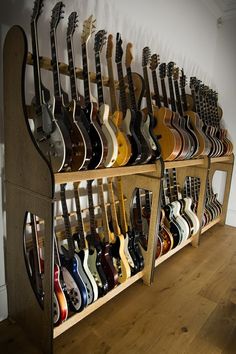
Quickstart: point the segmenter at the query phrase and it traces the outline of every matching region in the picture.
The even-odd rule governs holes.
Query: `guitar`
[[[106,55],[107,66],[108,70],[109,82],[109,86],[111,106],[112,120],[116,137],[118,144],[118,155],[114,165],[114,167],[127,165],[132,153],[131,149],[131,145],[127,136],[123,130],[121,124],[122,126],[122,113],[123,112],[119,111],[116,97],[116,91],[113,70],[112,56],[113,50],[113,36],[110,34],[108,37]]]
[[[152,73],[152,77],[155,96],[154,116],[157,120],[157,124],[155,128],[154,127],[154,132],[156,135],[160,135],[159,143],[161,148],[161,153],[163,160],[167,161],[171,161],[175,159],[179,154],[181,150],[182,146],[182,142],[181,137],[179,133],[171,124],[172,112],[168,107],[162,106],[160,96],[156,70],[159,64],[159,56],[156,54],[152,54],[150,62],[150,68]],[[160,77],[163,78],[163,74],[162,72],[165,68],[163,65],[160,70]],[[165,86],[163,91],[163,95],[167,94],[166,93]],[[166,102],[167,99],[167,95],[163,101]]]
[[[128,85],[129,86],[130,106],[131,114],[134,115],[134,129],[139,141],[140,141],[141,145],[141,155],[140,164],[144,164],[150,161],[152,157],[152,149],[148,139],[146,138],[144,122],[145,117],[143,112],[137,108],[136,98],[135,96],[133,78],[131,68],[131,63],[133,59],[132,51],[132,43],[128,43],[126,47],[126,51],[125,64],[126,68]]]
[[[33,135],[37,144],[44,155],[51,165],[53,172],[58,172],[63,169],[65,163],[66,151],[64,137],[60,129],[58,124],[53,115],[49,105],[50,93],[43,85],[41,79],[40,65],[39,52],[38,37],[37,24],[44,4],[42,0],[35,0],[34,4],[33,13],[31,19],[32,52],[34,60],[33,59],[34,82],[35,96],[33,100],[33,104],[35,109],[34,126]]]
[[[93,199],[92,186],[93,180],[87,180],[87,187],[89,207],[90,228],[90,232],[86,238],[88,242],[89,247],[89,251],[88,264],[94,278],[97,284],[99,296],[103,296],[107,293],[109,288],[107,279],[106,275],[102,266],[102,248],[101,241],[99,235],[96,230]]]
[[[135,165],[140,163],[141,159],[141,155],[142,149],[141,144],[135,131],[134,126],[135,115],[134,112],[127,108],[127,100],[125,86],[123,71],[122,64],[123,51],[122,46],[122,41],[120,33],[117,33],[116,40],[116,50],[115,61],[116,63],[118,76],[120,93],[120,104],[122,115],[122,120],[121,124],[122,128],[128,137],[131,145],[132,154],[129,160],[129,164],[133,164]]]
[[[86,285],[86,281],[87,280],[83,279],[84,273],[81,269],[81,262],[79,256],[75,252],[75,248],[73,236],[71,231],[71,227],[69,217],[65,193],[66,183],[60,185],[60,191],[61,203],[65,228],[65,233],[67,241],[67,249],[63,244],[61,247],[62,254],[61,257],[61,262],[63,266],[67,269],[73,278],[77,286],[78,296],[79,294],[78,302],[75,308],[76,311],[81,311],[87,306],[90,301],[91,293],[88,293]]]
[[[147,111],[145,124],[148,134],[149,132],[148,139],[152,149],[152,160],[159,159],[161,155],[161,151],[160,146],[158,142],[157,136],[155,135],[154,130],[156,126],[157,123],[154,117],[153,112],[152,100],[151,95],[147,68],[149,63],[151,54],[149,49],[150,48],[147,47],[143,48],[142,59],[143,74],[144,78],[146,97]]]
[[[114,195],[112,183],[112,177],[108,178],[108,193],[110,204],[112,220],[110,224],[110,226],[114,232],[116,239],[115,243],[111,244],[111,252],[114,259],[116,268],[118,272],[119,280],[120,284],[126,281],[131,275],[131,271],[129,263],[126,257],[125,250],[125,240],[123,235],[118,224],[118,222],[116,208]]]
[[[104,163],[105,167],[109,167],[113,166],[117,158],[118,154],[118,144],[115,133],[111,124],[109,117],[109,106],[104,102],[103,87],[101,69],[100,54],[104,45],[106,41],[106,31],[101,30],[96,33],[95,38],[94,49],[95,55],[96,73],[96,77],[98,97],[99,113],[99,117],[103,132],[107,140],[108,146],[108,151],[106,159]]]
[[[103,231],[104,239],[102,243],[102,266],[107,278],[109,291],[110,290],[114,288],[114,287],[118,285],[118,273],[115,267],[114,268],[111,252],[110,240],[115,236],[109,234],[111,234],[111,232],[109,228],[109,224],[107,212],[107,208],[105,204],[104,195],[103,183],[102,179],[98,179],[98,192],[100,203],[101,213],[102,211]]]
[[[181,136],[182,140],[182,149],[180,153],[177,158],[177,160],[187,159],[190,158],[193,152],[194,146],[191,146],[191,140],[190,140],[188,132],[186,131],[185,120],[181,117],[177,111],[176,102],[175,100],[174,89],[172,80],[174,68],[174,62],[169,62],[167,65],[167,71],[168,83],[170,95],[170,101],[172,113],[172,124],[179,132]]]
[[[84,114],[86,118],[87,124],[86,128],[89,134],[92,145],[92,157],[88,165],[88,169],[92,169],[102,167],[105,163],[108,151],[107,141],[99,123],[97,117],[97,111],[95,105],[91,100],[90,83],[88,67],[87,45],[95,27],[93,18],[91,15],[83,24],[83,31],[81,37],[82,48],[83,70],[84,96],[85,107],[83,109]]]
[[[81,133],[74,121],[75,100],[68,104],[69,100],[68,95],[61,87],[58,56],[57,49],[57,42],[56,33],[58,25],[60,21],[63,17],[62,16],[64,4],[60,0],[54,7],[52,11],[52,15],[50,25],[50,36],[51,44],[52,64],[53,71],[54,91],[54,95],[53,112],[56,119],[62,131],[62,127],[64,127],[67,134],[67,138],[65,137],[66,146],[68,154],[68,158],[69,162],[68,168],[74,171],[78,170],[82,167],[81,164],[80,151],[79,140],[81,137]],[[64,130],[63,133],[64,136]]]
[[[182,102],[180,93],[179,84],[179,69],[178,67],[174,67],[173,76],[176,99],[176,102],[177,110],[179,114],[181,120],[183,121],[184,127],[189,136],[190,142],[193,147],[193,150],[190,157],[193,158],[198,156],[199,148],[199,142],[194,130],[190,119],[188,115],[184,114]]]
[[[193,229],[193,233],[191,234],[195,235],[198,231],[200,227],[200,223],[198,218],[196,214],[197,213],[193,211],[193,206],[192,208],[193,202],[193,200],[191,196],[190,190],[190,186],[189,181],[187,184],[188,177],[186,177],[187,179],[185,184],[184,193],[184,199],[183,197],[185,207],[184,210],[185,212],[189,217],[192,221]]]
[[[188,116],[198,140],[199,144],[198,154],[195,156],[198,157],[207,156],[210,152],[211,147],[211,143],[203,131],[203,123],[200,117],[197,113],[192,110],[188,110],[186,91],[185,92],[186,81],[186,77],[184,73],[184,70],[182,68],[181,72],[180,81],[181,97],[183,104],[183,108],[184,114]],[[193,87],[189,87],[191,88],[193,102],[195,106],[195,92]]]
[[[78,26],[78,16],[76,12],[72,12],[68,18],[67,37],[67,44],[68,60],[69,64],[68,66],[70,78],[71,93],[72,101],[74,104],[72,114],[72,119],[71,124],[74,128],[77,133],[77,143],[79,147],[77,154],[77,159],[81,161],[77,163],[81,165],[80,169],[87,169],[92,155],[92,147],[89,135],[87,129],[87,125],[85,116],[83,111],[81,107],[79,97],[80,97],[77,86],[77,79],[75,70],[74,59],[73,34],[74,35],[76,27]]]
[[[119,202],[119,210],[120,220],[121,232],[123,236],[124,234],[124,248],[125,254],[131,269],[131,275],[135,274],[139,271],[140,267],[140,249],[138,244],[135,239],[135,232],[132,231],[128,225],[125,207],[123,188],[122,178],[117,176],[116,181],[117,191],[117,195]]]
[[[164,205],[165,207],[165,199],[164,188],[162,188],[161,206],[161,210],[159,226],[159,230],[158,234],[160,238],[161,242],[163,246],[162,254],[164,254],[171,250],[174,246],[174,239],[170,230],[170,225],[167,218],[165,214]]]

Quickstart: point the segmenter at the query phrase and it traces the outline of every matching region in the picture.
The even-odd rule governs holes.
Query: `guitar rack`
[[[190,239],[155,261],[157,242],[156,233],[158,229],[160,206],[161,186],[164,172],[164,168],[176,168],[179,184],[183,184],[186,175],[195,176],[201,178],[201,183],[197,214],[200,220],[203,214],[206,183],[208,175],[212,178],[215,170],[219,168],[228,172],[222,215],[217,222],[224,224],[226,215],[233,165],[233,156],[211,159],[207,157],[203,159],[171,162],[164,163],[160,160],[153,164],[63,173],[53,174],[52,170],[35,143],[29,125],[27,111],[24,98],[25,64],[32,64],[32,57],[28,54],[27,41],[24,31],[18,26],[13,26],[7,34],[4,46],[4,91],[5,127],[5,173],[7,240],[6,265],[9,317],[18,323],[41,350],[48,354],[53,353],[54,342],[57,337],[140,279],[147,285],[152,284],[155,267],[190,242],[196,248],[199,244],[201,230]],[[122,176],[126,198],[126,211],[129,218],[129,208],[134,188],[149,189],[152,193],[152,206],[147,250],[143,251],[145,262],[145,266],[143,270],[112,290],[106,295],[90,305],[85,310],[70,317],[63,323],[56,327],[53,326],[53,263],[54,199],[55,185],[63,183],[117,176]],[[44,220],[45,229],[44,236],[44,309],[38,303],[30,283],[25,263],[24,246],[24,227],[26,212],[30,212]],[[50,60],[41,60],[41,65],[45,70],[50,70]],[[67,75],[68,71],[65,64],[61,63],[60,68],[63,73]],[[81,70],[77,69],[78,75],[81,79]],[[95,80],[95,74],[91,73],[91,78]]]

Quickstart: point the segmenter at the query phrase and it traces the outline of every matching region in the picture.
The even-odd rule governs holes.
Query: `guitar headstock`
[[[197,84],[197,80],[196,77],[190,77],[190,87],[191,89],[195,89]]]
[[[179,67],[174,67],[173,72],[173,77],[174,81],[178,81],[179,79],[179,71],[180,71]]]
[[[35,0],[34,3],[33,12],[31,18],[32,23],[33,21],[37,21],[42,12],[42,9],[44,5],[44,0]]]
[[[159,73],[160,79],[165,79],[166,75],[166,63],[161,63],[159,66]]]
[[[187,83],[186,80],[186,74],[185,76],[184,71],[182,68],[181,72],[180,81],[180,88],[183,89],[184,89]]]
[[[125,64],[126,68],[130,67],[133,59],[133,55],[132,50],[133,45],[132,43],[128,43],[126,47],[126,51]]]
[[[57,2],[52,11],[51,21],[50,24],[50,28],[51,30],[55,30],[59,23],[62,18],[63,20],[64,16],[63,17],[64,12],[63,9],[65,6],[62,1],[58,2]]]
[[[107,36],[107,32],[104,30],[99,30],[95,35],[94,49],[95,53],[101,52],[103,47],[105,44],[107,39],[106,34]]]
[[[160,63],[160,56],[156,54],[153,54],[151,57],[150,63],[150,67],[151,71],[155,71]]]
[[[122,45],[122,41],[120,33],[117,33],[116,38],[116,52],[115,61],[116,63],[120,63],[122,61],[123,53]]]
[[[112,58],[114,44],[113,43],[113,36],[114,35],[110,34],[108,36],[107,43],[106,56],[107,60],[108,58]]]
[[[149,47],[145,47],[144,49],[143,47],[142,60],[142,65],[143,67],[147,67],[150,61],[151,55],[151,51]]]
[[[93,15],[90,16],[90,17],[83,22],[83,28],[81,36],[81,42],[82,44],[86,44],[90,38],[91,36],[94,32],[96,19],[93,19]]]
[[[170,61],[167,65],[167,77],[171,78],[173,76],[175,64],[172,60],[171,63]]]
[[[73,36],[74,33],[76,28],[78,27],[78,16],[77,12],[72,12],[69,17],[68,19],[67,36],[68,37]]]

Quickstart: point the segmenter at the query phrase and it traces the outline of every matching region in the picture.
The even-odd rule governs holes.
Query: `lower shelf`
[[[127,280],[127,281],[122,284],[119,285],[108,293],[108,294],[101,298],[100,298],[95,302],[90,305],[85,309],[81,312],[73,315],[60,325],[59,326],[54,328],[53,338],[54,337],[55,338],[59,336],[64,332],[86,317],[106,303],[114,297],[134,283],[138,280],[142,278],[144,274],[144,271],[141,271]]]
[[[183,242],[178,246],[171,250],[167,253],[161,256],[160,258],[156,259],[155,263],[155,267],[156,267],[163,262],[169,258],[180,250],[193,241],[193,237],[190,238]]]
[[[221,221],[221,216],[219,216],[213,220],[212,221],[202,228],[201,233],[202,234],[218,223]]]

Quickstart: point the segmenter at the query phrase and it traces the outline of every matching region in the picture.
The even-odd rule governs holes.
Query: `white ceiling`
[[[217,18],[222,17],[222,19],[225,19],[236,18],[236,0],[204,0],[203,2],[207,5]]]

